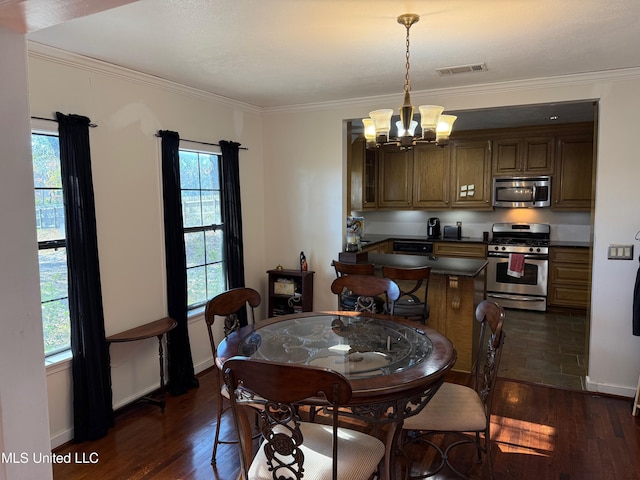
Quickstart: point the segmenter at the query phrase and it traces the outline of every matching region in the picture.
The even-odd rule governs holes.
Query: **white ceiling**
[[[396,21],[398,15],[409,12],[420,14],[421,20],[411,28],[411,84],[415,91],[640,67],[640,1],[636,0],[173,0],[140,0],[28,33],[29,40],[119,65],[260,107],[277,107],[398,93],[398,107],[404,82],[405,54],[405,28]],[[439,77],[435,68],[484,63],[489,71]],[[88,3],[68,0],[72,4]]]

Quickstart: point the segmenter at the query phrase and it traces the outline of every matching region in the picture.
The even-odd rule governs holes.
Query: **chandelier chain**
[[[409,40],[410,32],[409,34],[411,25],[409,23],[406,27],[406,65],[405,63],[406,68],[405,81],[404,91],[409,93],[410,89],[410,76],[409,72],[410,66],[410,38]]]

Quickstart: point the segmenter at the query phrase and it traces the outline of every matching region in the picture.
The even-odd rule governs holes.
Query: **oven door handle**
[[[544,255],[530,254],[524,254],[524,258],[526,259],[541,260],[548,260],[548,256]],[[510,253],[496,253],[490,252],[492,253],[488,253],[488,258],[505,258],[505,259],[509,258]]]
[[[505,299],[521,301],[530,302],[540,302],[544,301],[544,298],[536,297],[531,297],[521,296],[509,294],[503,294],[487,293],[487,297],[501,299]]]

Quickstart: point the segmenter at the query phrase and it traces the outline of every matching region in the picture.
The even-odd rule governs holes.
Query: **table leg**
[[[381,480],[394,480],[396,477],[396,466],[395,457],[397,454],[397,445],[398,437],[402,429],[402,422],[394,422],[389,424],[389,427],[386,435],[385,444],[385,449],[384,464],[381,473]]]
[[[163,335],[158,335],[159,347],[159,354],[160,376],[160,403],[161,411],[164,412],[165,408],[165,395],[164,372],[164,363],[163,346],[162,337],[163,339]]]
[[[162,342],[164,334],[162,334],[157,336],[159,344],[158,351],[159,355],[160,377],[160,387],[159,396],[156,398],[150,395],[145,396],[140,399],[141,400],[160,406],[162,413],[165,409],[165,393],[164,370],[164,359],[163,342]]]

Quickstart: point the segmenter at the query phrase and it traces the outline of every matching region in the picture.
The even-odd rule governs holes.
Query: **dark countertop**
[[[384,265],[405,268],[412,268],[424,266],[431,266],[431,274],[450,275],[455,275],[467,277],[476,277],[486,266],[488,261],[480,259],[472,259],[448,257],[440,257],[433,259],[427,256],[419,255],[389,254],[369,253],[367,262],[371,263],[380,268]]]
[[[558,247],[581,248],[587,248],[591,247],[589,242],[566,241],[551,241],[550,243],[550,247]]]
[[[463,237],[459,240],[455,239],[444,238],[436,239],[429,239],[425,236],[421,237],[419,236],[389,235],[373,235],[366,235],[362,240],[362,246],[367,247],[383,241],[392,240],[417,241],[430,242],[449,242],[472,243],[489,243],[484,241],[479,237]],[[553,240],[549,243],[551,247],[587,248],[591,247],[589,242],[573,241],[565,241]]]
[[[447,238],[447,239],[442,238],[436,239],[429,239],[425,236],[390,235],[386,235],[366,234],[361,240],[363,248],[364,247],[377,243],[389,240],[415,241],[428,242],[443,242],[441,241],[450,242],[475,243],[486,243],[479,237],[462,237],[460,240]]]

